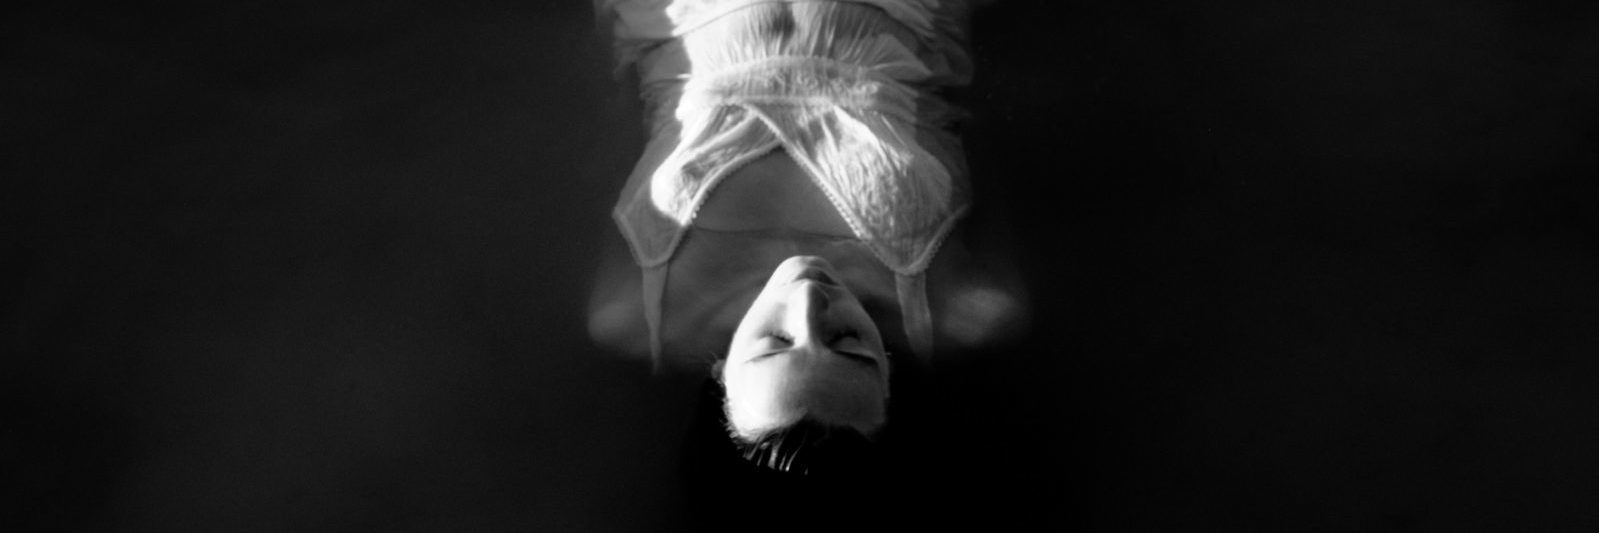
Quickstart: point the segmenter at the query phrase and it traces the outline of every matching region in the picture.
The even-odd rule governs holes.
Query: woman
[[[631,249],[633,264],[603,272],[589,326],[596,339],[614,348],[649,354],[658,368],[716,365],[728,395],[728,416],[739,439],[750,443],[812,418],[871,435],[884,423],[890,359],[929,359],[936,344],[961,348],[988,343],[1020,331],[1026,315],[1015,280],[977,268],[984,262],[952,235],[967,209],[969,187],[958,141],[948,129],[954,114],[938,92],[968,83],[971,69],[963,40],[969,2],[929,0],[789,1],[753,0],[596,0],[601,16],[613,23],[620,63],[638,73],[651,139],[612,213]]]

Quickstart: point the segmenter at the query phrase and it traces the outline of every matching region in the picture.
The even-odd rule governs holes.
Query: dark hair
[[[752,437],[743,437],[731,422],[721,377],[726,360],[718,359],[712,365],[712,382],[715,386],[714,393],[720,400],[720,421],[741,458],[760,469],[797,476],[822,477],[848,477],[858,475],[872,467],[879,431],[870,436],[848,425],[828,422],[807,415],[794,422],[764,431]]]
[[[724,390],[715,379],[705,380],[685,439],[679,468],[691,527],[686,530],[699,532],[742,531],[756,523],[764,531],[819,531],[837,528],[840,512],[829,511],[828,503],[849,502],[850,522],[871,524],[890,467],[882,442],[870,443],[864,435],[850,427],[831,425],[809,418],[762,434],[752,442],[729,434],[725,413]],[[784,514],[775,521],[771,502],[783,502],[808,512]]]
[[[732,438],[742,458],[760,468],[802,476],[830,476],[858,474],[871,467],[874,448],[868,437],[851,426],[829,423],[810,417],[805,417],[793,423],[764,432],[751,440],[745,440],[734,434]]]

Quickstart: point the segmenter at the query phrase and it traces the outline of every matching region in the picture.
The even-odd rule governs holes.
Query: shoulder
[[[633,260],[624,242],[612,238],[603,251],[595,272],[587,312],[587,330],[592,341],[601,348],[628,358],[646,359],[650,358],[649,333],[642,297],[642,276],[639,268]]]
[[[1014,250],[1003,235],[990,232],[980,234],[962,227],[945,239],[927,272],[927,285],[929,305],[934,321],[938,350],[942,353],[1000,346],[1021,340],[1029,332],[1031,309],[1026,282],[1021,273]]]

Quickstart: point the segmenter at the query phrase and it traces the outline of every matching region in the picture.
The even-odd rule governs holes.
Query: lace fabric
[[[898,294],[911,344],[930,352],[931,328],[922,276],[941,242],[966,209],[968,189],[958,142],[944,127],[951,113],[935,94],[937,87],[965,84],[970,70],[960,26],[966,3],[931,0],[815,1],[707,0],[603,0],[597,4],[612,18],[620,63],[637,71],[652,138],[622,193],[613,214],[644,271],[646,313],[652,333],[652,352],[660,356],[661,303],[669,264],[700,209],[720,181],[747,162],[778,148],[784,149],[823,192],[859,240],[898,278]]]

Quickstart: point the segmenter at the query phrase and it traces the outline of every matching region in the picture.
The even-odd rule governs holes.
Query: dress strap
[[[663,302],[669,263],[662,263],[657,265],[642,268],[642,293],[645,317],[648,328],[649,342],[651,357],[652,373],[661,374],[664,369],[664,363],[661,336]]]
[[[896,287],[903,317],[903,325],[909,344],[917,359],[925,364],[932,360],[934,347],[932,318],[926,293],[924,272],[912,275],[896,274]]]

